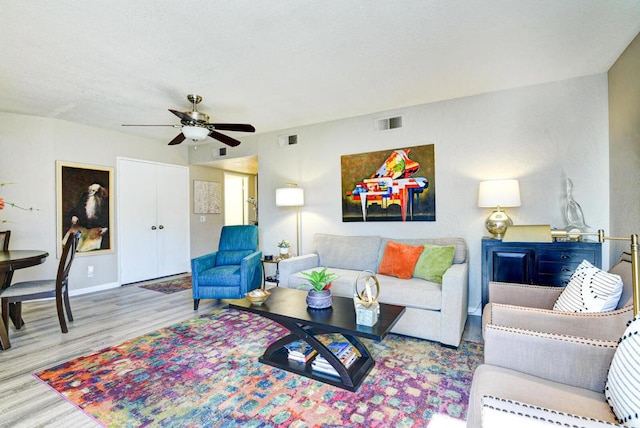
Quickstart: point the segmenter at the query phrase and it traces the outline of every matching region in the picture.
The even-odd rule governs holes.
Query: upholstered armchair
[[[631,256],[627,253],[623,253],[620,260],[608,271],[621,276],[623,283],[623,291],[616,309],[612,311],[595,313],[580,313],[555,311],[551,309],[564,288],[494,282],[489,283],[489,302],[483,310],[482,329],[484,335],[489,325],[501,326],[601,340],[618,340],[626,326],[633,317],[633,288]]]
[[[260,261],[262,254],[258,249],[258,228],[254,225],[238,225],[234,226],[223,226],[221,234],[218,251],[192,259],[192,281],[194,305],[194,310],[198,309],[200,299],[243,298],[247,292],[260,287],[262,280],[262,265]]]
[[[616,340],[600,340],[552,334],[487,324],[485,336],[484,363],[476,369],[472,384],[467,419],[467,428],[475,428],[493,426],[563,426],[580,427],[611,426],[616,423],[616,418],[606,399],[604,391],[608,373],[618,345],[619,336]]]

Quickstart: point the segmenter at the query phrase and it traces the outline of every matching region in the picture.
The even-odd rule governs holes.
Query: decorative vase
[[[283,255],[287,255],[289,252],[289,248],[287,247],[281,247],[280,250],[280,254]]]
[[[332,306],[332,298],[330,290],[314,291],[316,290],[309,290],[307,295],[306,302],[308,307],[314,309],[323,309],[328,308]]]

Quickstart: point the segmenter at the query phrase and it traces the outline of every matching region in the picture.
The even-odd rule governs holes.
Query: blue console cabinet
[[[598,242],[587,241],[571,242],[538,243],[520,242],[504,242],[496,239],[482,238],[482,307],[489,301],[488,287],[489,281],[497,281],[511,283],[520,283],[550,286],[566,286],[573,271],[584,259],[600,268],[602,265],[602,245]]]

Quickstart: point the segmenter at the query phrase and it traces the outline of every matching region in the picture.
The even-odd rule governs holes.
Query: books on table
[[[317,354],[317,351],[310,346],[309,344],[302,340],[298,340],[285,345],[288,353],[288,359],[300,363],[304,363],[308,362],[311,358]]]
[[[321,339],[320,339],[323,343],[341,362],[347,369],[350,368],[360,355],[356,348],[348,341],[343,338],[338,340],[332,339],[326,343]],[[312,361],[312,369],[319,372],[329,374],[336,376],[339,376],[337,370],[328,362],[324,356],[319,355]]]
[[[323,357],[320,355],[313,360],[312,365],[313,370],[323,373],[330,374],[335,376],[339,376],[337,370]],[[341,353],[338,357],[339,359],[347,369],[351,367],[358,357],[356,353],[352,349],[348,349]]]
[[[302,340],[297,340],[285,345],[288,355],[288,360],[301,364],[305,364],[313,359],[311,366],[313,370],[322,373],[339,376],[337,370],[320,354],[307,343]],[[335,335],[320,335],[315,337],[328,348],[342,363],[347,368],[351,367],[360,355],[357,349],[347,340],[341,336]]]

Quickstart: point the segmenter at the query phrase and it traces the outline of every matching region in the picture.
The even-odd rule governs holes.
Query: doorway
[[[249,224],[248,190],[249,184],[248,176],[229,173],[225,171],[224,176],[224,225],[244,225]]]

